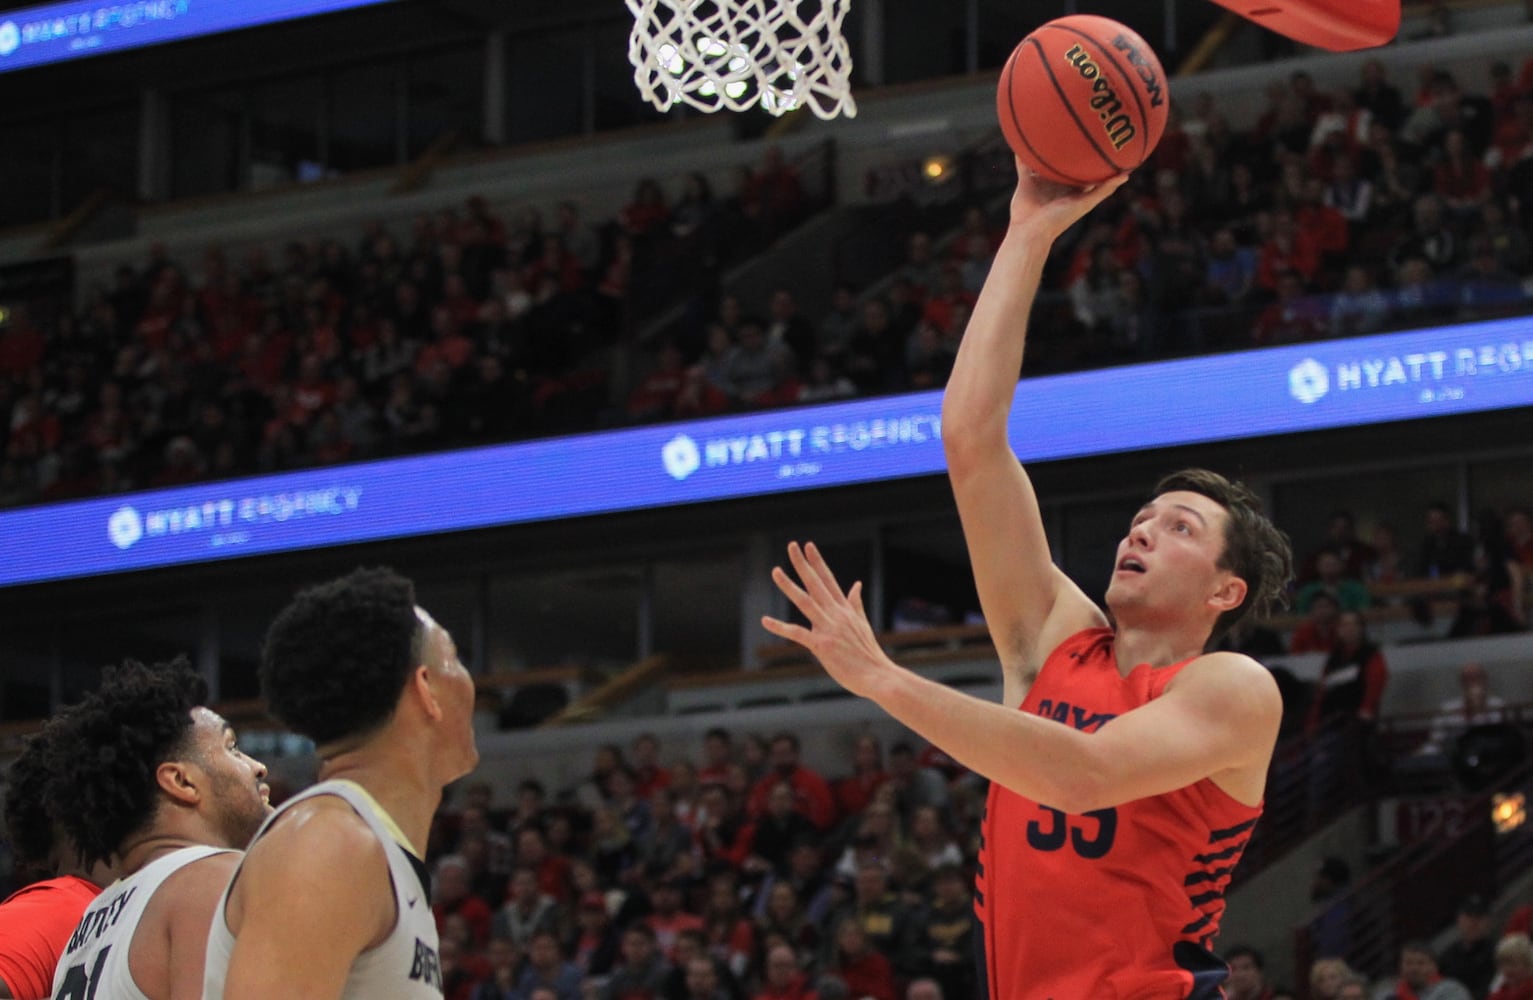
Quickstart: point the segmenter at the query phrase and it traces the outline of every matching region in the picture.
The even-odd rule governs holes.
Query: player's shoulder
[[[270,859],[280,859],[283,865],[317,873],[349,873],[375,865],[383,858],[383,846],[374,830],[349,802],[334,795],[316,795],[293,804],[276,816],[248,852],[247,866],[264,864]]]
[[[1214,651],[1199,655],[1190,661],[1168,685],[1167,690],[1197,691],[1221,699],[1232,707],[1246,706],[1254,710],[1281,710],[1281,696],[1275,679],[1268,668],[1250,656],[1232,651]]]

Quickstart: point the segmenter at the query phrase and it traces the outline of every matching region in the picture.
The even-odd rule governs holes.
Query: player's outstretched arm
[[[1051,245],[1062,233],[1120,186],[1121,178],[1084,192],[1048,184],[1029,174],[1019,163],[1019,182],[1010,208],[1010,223],[965,332],[944,397],[942,431],[948,467],[983,610],[1011,686],[1014,679],[1034,673],[1050,649],[1069,633],[1103,622],[1099,610],[1052,564],[1038,502],[1030,481],[1011,448],[1006,431],[1024,351],[1028,318]]]
[[[366,825],[342,800],[322,798],[299,804],[253,846],[236,881],[230,901],[230,922],[236,937],[225,982],[224,1000],[266,1000],[278,996],[295,1000],[336,1000],[341,996],[353,962],[364,951],[384,941],[397,919],[384,848]]]
[[[975,772],[1022,795],[1074,815],[1181,788],[1212,776],[1229,789],[1232,778],[1244,779],[1258,797],[1281,717],[1281,699],[1269,672],[1254,660],[1234,653],[1206,654],[1182,670],[1160,698],[1114,719],[1092,733],[974,697],[926,679],[893,663],[879,646],[862,606],[860,582],[844,592],[813,544],[802,550],[794,543],[788,551],[800,584],[778,567],[773,579],[808,620],[809,627],[764,618],[767,630],[805,646],[842,686],[881,705],[889,714]]]

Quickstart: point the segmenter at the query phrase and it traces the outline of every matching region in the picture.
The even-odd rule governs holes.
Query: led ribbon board
[[[81,2],[77,0],[0,12],[0,73],[137,48],[382,3],[390,0],[133,0],[129,2]]]
[[[939,391],[636,428],[235,480],[0,512],[0,586],[328,546],[929,475],[943,472]],[[1519,319],[1210,356],[1027,379],[1010,418],[1012,442],[1023,461],[1038,461],[1503,409],[1533,405],[1533,319]]]

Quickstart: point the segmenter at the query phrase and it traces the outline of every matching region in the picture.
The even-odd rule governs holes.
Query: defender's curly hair
[[[1210,642],[1217,640],[1248,615],[1263,617],[1286,602],[1287,587],[1293,576],[1293,558],[1289,538],[1267,518],[1260,499],[1246,486],[1207,469],[1189,468],[1167,475],[1158,482],[1151,493],[1151,499],[1176,491],[1193,492],[1212,499],[1227,511],[1224,550],[1218,564],[1247,583],[1247,595],[1239,606],[1223,613],[1216,621]]]
[[[193,728],[192,709],[207,702],[208,687],[183,656],[168,663],[146,665],[129,659],[119,668],[106,668],[100,687],[56,719],[46,758],[49,773],[44,805],[77,847],[82,865],[108,861],[128,838],[151,822],[158,803],[157,766],[189,751]]]
[[[53,820],[46,807],[44,797],[49,775],[47,753],[52,741],[51,726],[29,738],[22,752],[7,771],[4,810],[5,830],[18,866],[31,869],[46,868],[55,845],[55,832]]]
[[[267,632],[260,671],[261,687],[272,714],[291,729],[321,745],[343,738],[365,735],[385,724],[392,716],[411,671],[420,663],[424,635],[411,582],[388,568],[359,569],[342,578],[302,590],[279,614]]]

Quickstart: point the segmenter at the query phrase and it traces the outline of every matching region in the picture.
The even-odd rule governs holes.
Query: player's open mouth
[[[1116,568],[1120,572],[1128,572],[1143,573],[1147,571],[1144,566],[1136,557],[1128,556],[1121,560]]]
[[[260,784],[258,787],[258,792],[264,804],[270,805],[270,786],[265,784]]]

